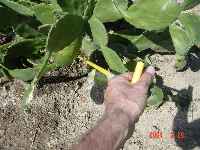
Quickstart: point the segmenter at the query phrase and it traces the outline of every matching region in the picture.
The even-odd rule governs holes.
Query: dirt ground
[[[104,107],[99,96],[95,99],[90,97],[95,94],[90,92],[93,85],[92,76],[86,77],[87,70],[80,70],[81,66],[75,65],[67,69],[56,71],[46,76],[39,84],[32,102],[32,110],[30,114],[23,113],[20,108],[20,99],[23,94],[23,83],[17,80],[11,81],[4,79],[0,79],[0,149],[5,150],[28,150],[64,149],[69,150],[72,144],[76,143],[83,133],[95,125],[96,122],[102,115]],[[167,94],[165,100],[167,101],[159,108],[147,108],[136,125],[135,132],[127,141],[122,149],[125,150],[164,150],[170,149],[177,150],[200,149],[200,117],[200,73],[199,69],[200,59],[193,56],[189,59],[193,59],[193,64],[189,64],[189,68],[184,72],[176,72],[173,67],[174,63],[174,56],[167,55],[163,56],[155,54],[152,58],[153,62],[160,69],[157,73],[164,79],[157,82]],[[162,137],[157,138],[152,134],[156,132],[162,134]]]

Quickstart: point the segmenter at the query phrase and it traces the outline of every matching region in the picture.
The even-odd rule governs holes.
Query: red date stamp
[[[149,138],[154,139],[160,139],[160,140],[167,137],[167,138],[172,139],[183,141],[185,139],[185,135],[184,131],[174,131],[170,132],[166,135],[163,135],[165,134],[161,131],[152,131],[150,132],[149,133]]]

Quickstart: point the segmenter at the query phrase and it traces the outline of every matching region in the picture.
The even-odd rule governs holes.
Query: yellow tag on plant
[[[140,61],[141,62],[137,62],[136,67],[134,71],[131,83],[133,84],[140,80],[140,78],[142,74],[144,67],[144,63]]]
[[[105,69],[101,67],[90,61],[86,61],[86,65],[87,64],[95,69],[106,76],[108,79],[112,78],[114,75]]]
[[[137,83],[135,82],[139,81],[140,78],[142,74],[144,67],[144,63],[142,62],[137,62],[137,64],[135,70],[133,74],[133,79],[132,77],[131,84]],[[105,69],[101,67],[90,61],[86,61],[87,64],[95,69],[106,76],[108,79],[111,79],[114,75]]]

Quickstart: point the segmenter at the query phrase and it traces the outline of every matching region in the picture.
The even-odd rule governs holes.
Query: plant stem
[[[9,71],[9,69],[4,66],[5,65],[0,64],[0,67],[6,70],[7,71]]]
[[[31,101],[33,98],[33,93],[37,83],[45,72],[45,69],[52,54],[53,53],[48,51],[46,55],[43,63],[38,72],[31,83],[26,90],[24,96],[22,104],[23,109],[26,111],[30,110],[29,107],[29,105]]]

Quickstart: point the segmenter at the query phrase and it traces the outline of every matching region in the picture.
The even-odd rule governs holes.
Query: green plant
[[[100,51],[104,57],[111,71],[117,74],[130,70],[130,64],[133,70],[132,62],[139,58],[144,60],[145,56],[141,56],[141,52],[151,49],[157,52],[167,52],[176,54],[176,66],[179,71],[186,65],[188,53],[192,46],[200,44],[200,16],[189,12],[188,9],[195,6],[200,3],[200,0],[186,0],[182,3],[178,4],[175,0],[157,0],[153,2],[149,0],[136,0],[133,2],[126,0],[42,0],[0,0],[0,19],[2,20],[0,24],[0,76],[4,76],[13,77],[27,82],[23,100],[23,105],[26,110],[31,100],[37,83],[46,72],[71,64],[75,58],[81,54],[82,57],[89,57],[96,51]],[[151,104],[161,104],[163,96],[162,90],[155,86],[152,91]]]

